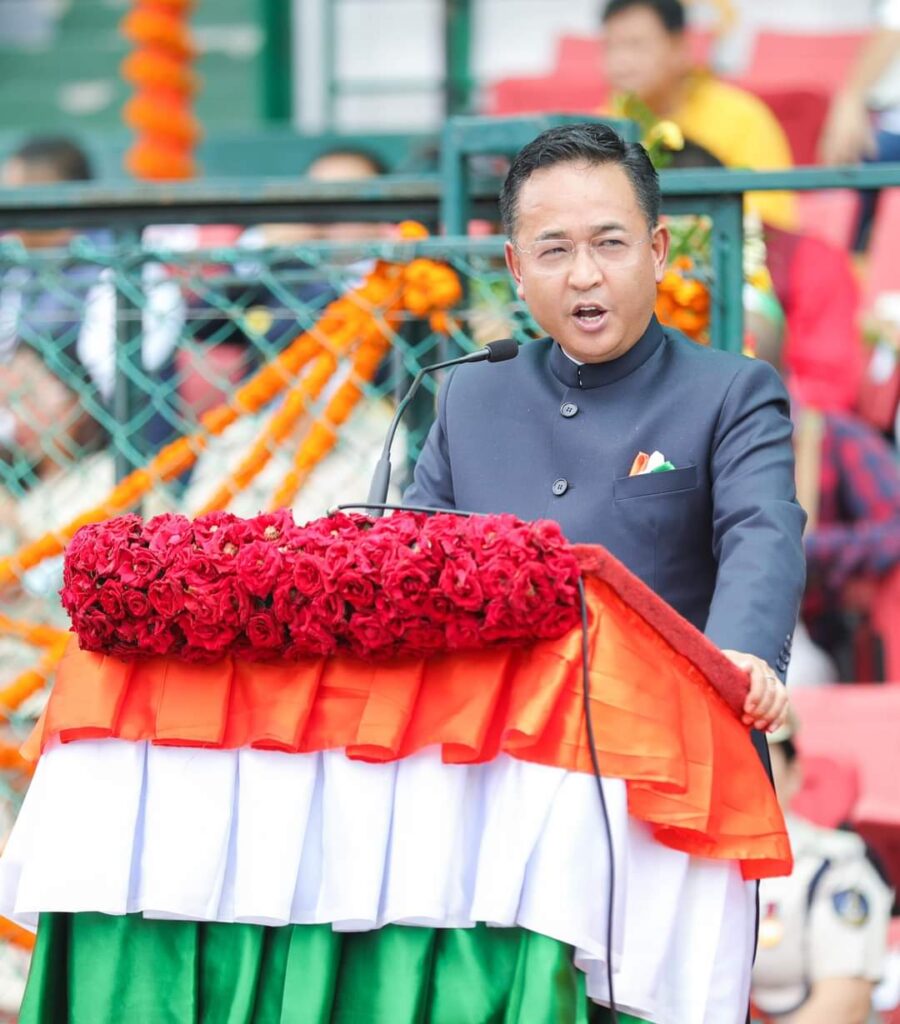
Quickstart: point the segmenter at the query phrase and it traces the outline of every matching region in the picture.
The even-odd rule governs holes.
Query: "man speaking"
[[[405,503],[557,520],[570,542],[602,544],[742,668],[751,679],[743,720],[757,729],[776,729],[783,723],[788,700],[782,683],[805,577],[801,538],[805,516],[796,500],[788,398],[776,372],[765,363],[699,346],[655,319],[656,290],[666,265],[670,234],[659,221],[660,193],[657,175],[643,146],[626,143],[605,124],[587,123],[550,128],[518,153],[503,186],[499,203],[508,239],[505,258],[523,300],[548,337],[525,344],[517,359],[496,366],[466,365],[450,373],[440,393],[438,414],[417,464]],[[753,736],[762,757],[768,761],[762,736]]]
[[[657,287],[666,266],[670,234],[659,221],[660,193],[657,175],[643,146],[626,143],[606,125],[587,123],[551,128],[529,144],[515,158],[500,195],[501,212],[508,237],[506,259],[521,296],[548,337],[525,344],[516,359],[490,366],[477,362],[451,371],[440,392],[438,412],[405,497],[406,503],[557,520],[570,542],[602,544],[725,653],[750,679],[743,721],[759,730],[779,728],[786,716],[787,700],[783,682],[806,572],[801,537],[806,516],[796,501],[788,399],[776,371],[765,363],[702,347],[660,324],[654,315]],[[747,912],[724,924],[724,947],[747,950]],[[735,1022],[743,1019],[746,991],[724,999]],[[699,1005],[689,1019],[706,1022],[720,1012]],[[644,904],[651,919],[664,897],[647,893]],[[755,743],[766,765],[769,759],[762,733],[753,732]]]

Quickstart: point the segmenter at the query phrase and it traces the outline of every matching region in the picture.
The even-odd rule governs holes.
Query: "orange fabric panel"
[[[225,660],[203,667],[157,658],[126,663],[70,647],[61,665],[46,713],[28,745],[32,757],[55,735],[66,741],[106,736],[170,744],[232,748],[252,746],[298,753],[343,747],[349,757],[372,761],[394,760],[440,743],[447,763],[487,762],[502,751],[520,759],[581,772],[593,772],[583,713],[580,629],[557,640],[540,642],[528,648],[505,648],[373,664],[342,656],[290,664],[262,664]],[[659,841],[695,855],[741,860],[748,879],[790,871],[790,850],[780,809],[744,726],[691,659],[678,652],[603,579],[588,578],[590,701],[602,772],[627,781],[630,813],[652,825]]]

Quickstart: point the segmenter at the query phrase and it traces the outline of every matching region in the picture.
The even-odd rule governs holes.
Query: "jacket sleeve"
[[[805,561],[802,538],[806,517],[796,499],[791,424],[787,394],[776,370],[761,361],[748,361],[733,379],[721,407],[711,454],[713,550],[717,565],[716,583],[705,632],[718,647],[744,651],[761,657],[783,677],[787,668],[791,642],[805,583]]]
[[[413,481],[404,493],[403,504],[443,508],[455,508],[449,443],[447,433],[447,404],[454,373],[452,370],[443,383],[438,396],[438,415],[428,434],[414,470]]]

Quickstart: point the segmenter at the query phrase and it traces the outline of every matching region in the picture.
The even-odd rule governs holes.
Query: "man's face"
[[[689,55],[683,35],[670,33],[657,15],[648,8],[639,6],[627,9],[613,16],[604,24],[605,54],[604,71],[615,92],[632,93],[652,107],[666,101],[690,67]]]
[[[657,286],[665,269],[668,246],[668,231],[661,225],[651,232],[626,172],[618,165],[571,162],[539,170],[523,183],[519,194],[515,240],[506,244],[506,262],[516,281],[519,295],[526,302],[535,320],[571,357],[582,362],[606,362],[627,353],[645,331],[656,303]],[[551,239],[576,244],[573,256],[558,263],[558,254],[551,254],[548,266],[536,255]]]

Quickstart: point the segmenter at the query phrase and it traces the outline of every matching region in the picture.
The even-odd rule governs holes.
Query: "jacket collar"
[[[607,362],[578,364],[568,357],[555,342],[550,352],[550,367],[557,379],[568,387],[583,389],[591,389],[614,383],[629,375],[646,362],[659,347],[664,338],[663,330],[654,314],[642,337],[622,356]]]

